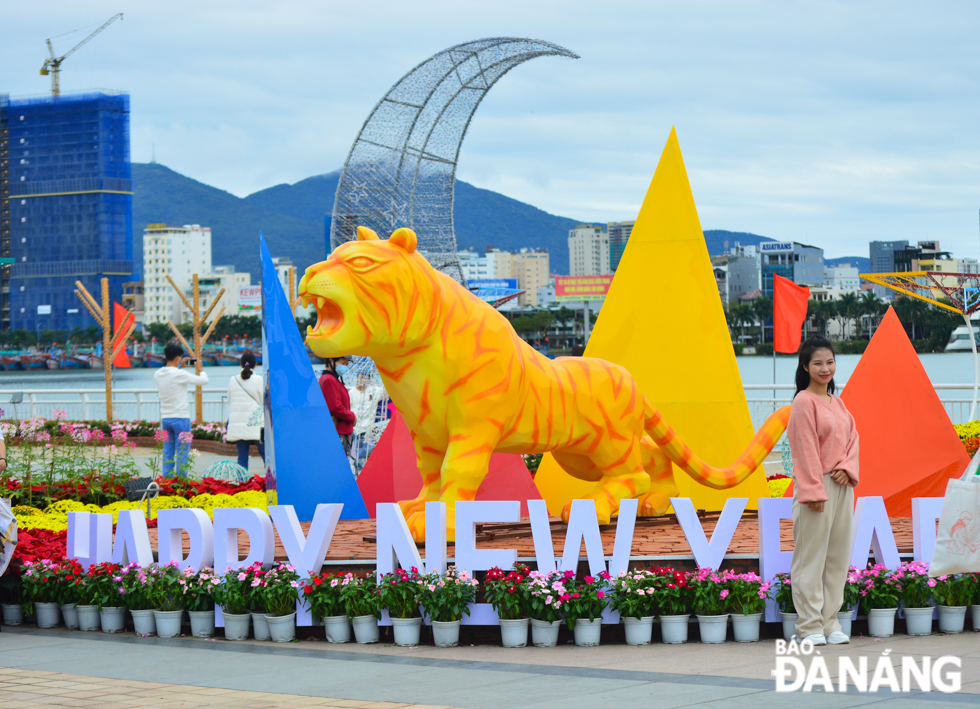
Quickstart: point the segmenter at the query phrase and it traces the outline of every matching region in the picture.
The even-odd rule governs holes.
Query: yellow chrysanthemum
[[[775,498],[782,497],[792,481],[790,478],[780,478],[782,479],[769,480],[768,485],[770,493],[770,497]]]
[[[43,529],[53,531],[62,531],[67,530],[67,515],[63,518],[43,514],[28,516],[22,519],[18,518],[18,528],[25,530],[36,529]]]
[[[41,516],[44,514],[40,509],[26,505],[17,505],[12,508],[12,513],[18,518],[19,526],[24,526],[19,522],[23,518],[35,516]]]
[[[250,507],[262,509],[267,509],[268,505],[268,497],[264,491],[249,491],[239,492],[232,496],[235,502],[237,507]]]
[[[45,513],[50,514],[62,514],[67,515],[67,512],[72,511],[85,511],[86,505],[76,500],[60,500],[53,503],[45,509]]]
[[[963,424],[955,424],[954,427],[961,440],[964,441],[968,439],[980,436],[980,420],[976,420]]]

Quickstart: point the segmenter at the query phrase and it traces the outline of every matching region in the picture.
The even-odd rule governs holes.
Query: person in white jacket
[[[176,458],[176,471],[178,476],[185,476],[189,469],[189,456],[191,436],[191,425],[188,398],[188,385],[207,385],[209,381],[199,361],[191,360],[187,363],[195,364],[197,375],[193,374],[181,369],[184,359],[184,351],[179,344],[172,342],[166,345],[164,352],[167,365],[158,370],[154,376],[158,389],[161,413],[161,428],[168,434],[163,446],[162,477],[170,477],[174,475]]]
[[[238,454],[238,464],[247,470],[250,447],[254,442],[264,462],[264,446],[261,438],[263,425],[250,425],[250,421],[257,409],[263,409],[264,386],[261,378],[253,376],[256,363],[255,355],[247,351],[241,358],[242,372],[231,379],[228,389],[229,412],[229,421],[226,436],[227,441],[236,443]]]

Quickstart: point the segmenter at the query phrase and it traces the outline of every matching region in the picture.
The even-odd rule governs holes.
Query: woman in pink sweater
[[[851,555],[854,490],[859,481],[858,436],[854,420],[841,399],[834,395],[835,354],[832,343],[823,337],[812,336],[801,345],[796,380],[797,391],[792,406],[787,432],[792,453],[794,482],[793,519],[794,552],[792,557],[791,576],[794,604],[799,617],[795,626],[798,640],[809,640],[815,645],[848,643],[850,639],[842,631],[836,616],[843,602],[843,592]]]

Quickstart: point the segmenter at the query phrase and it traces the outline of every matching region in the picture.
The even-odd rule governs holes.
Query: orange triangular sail
[[[117,303],[113,303],[115,328],[114,333],[118,334],[121,330],[124,334],[128,328],[135,322],[135,315]],[[118,368],[130,368],[131,364],[124,346],[123,346],[112,361],[112,365]]]

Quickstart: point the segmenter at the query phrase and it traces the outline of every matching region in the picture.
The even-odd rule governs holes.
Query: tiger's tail
[[[791,406],[785,406],[777,410],[765,421],[748,446],[733,464],[725,468],[715,468],[705,463],[688,447],[665,421],[660,413],[649,401],[645,401],[645,431],[667,458],[696,481],[713,489],[728,489],[741,483],[759,467],[772,450],[787,427]]]

